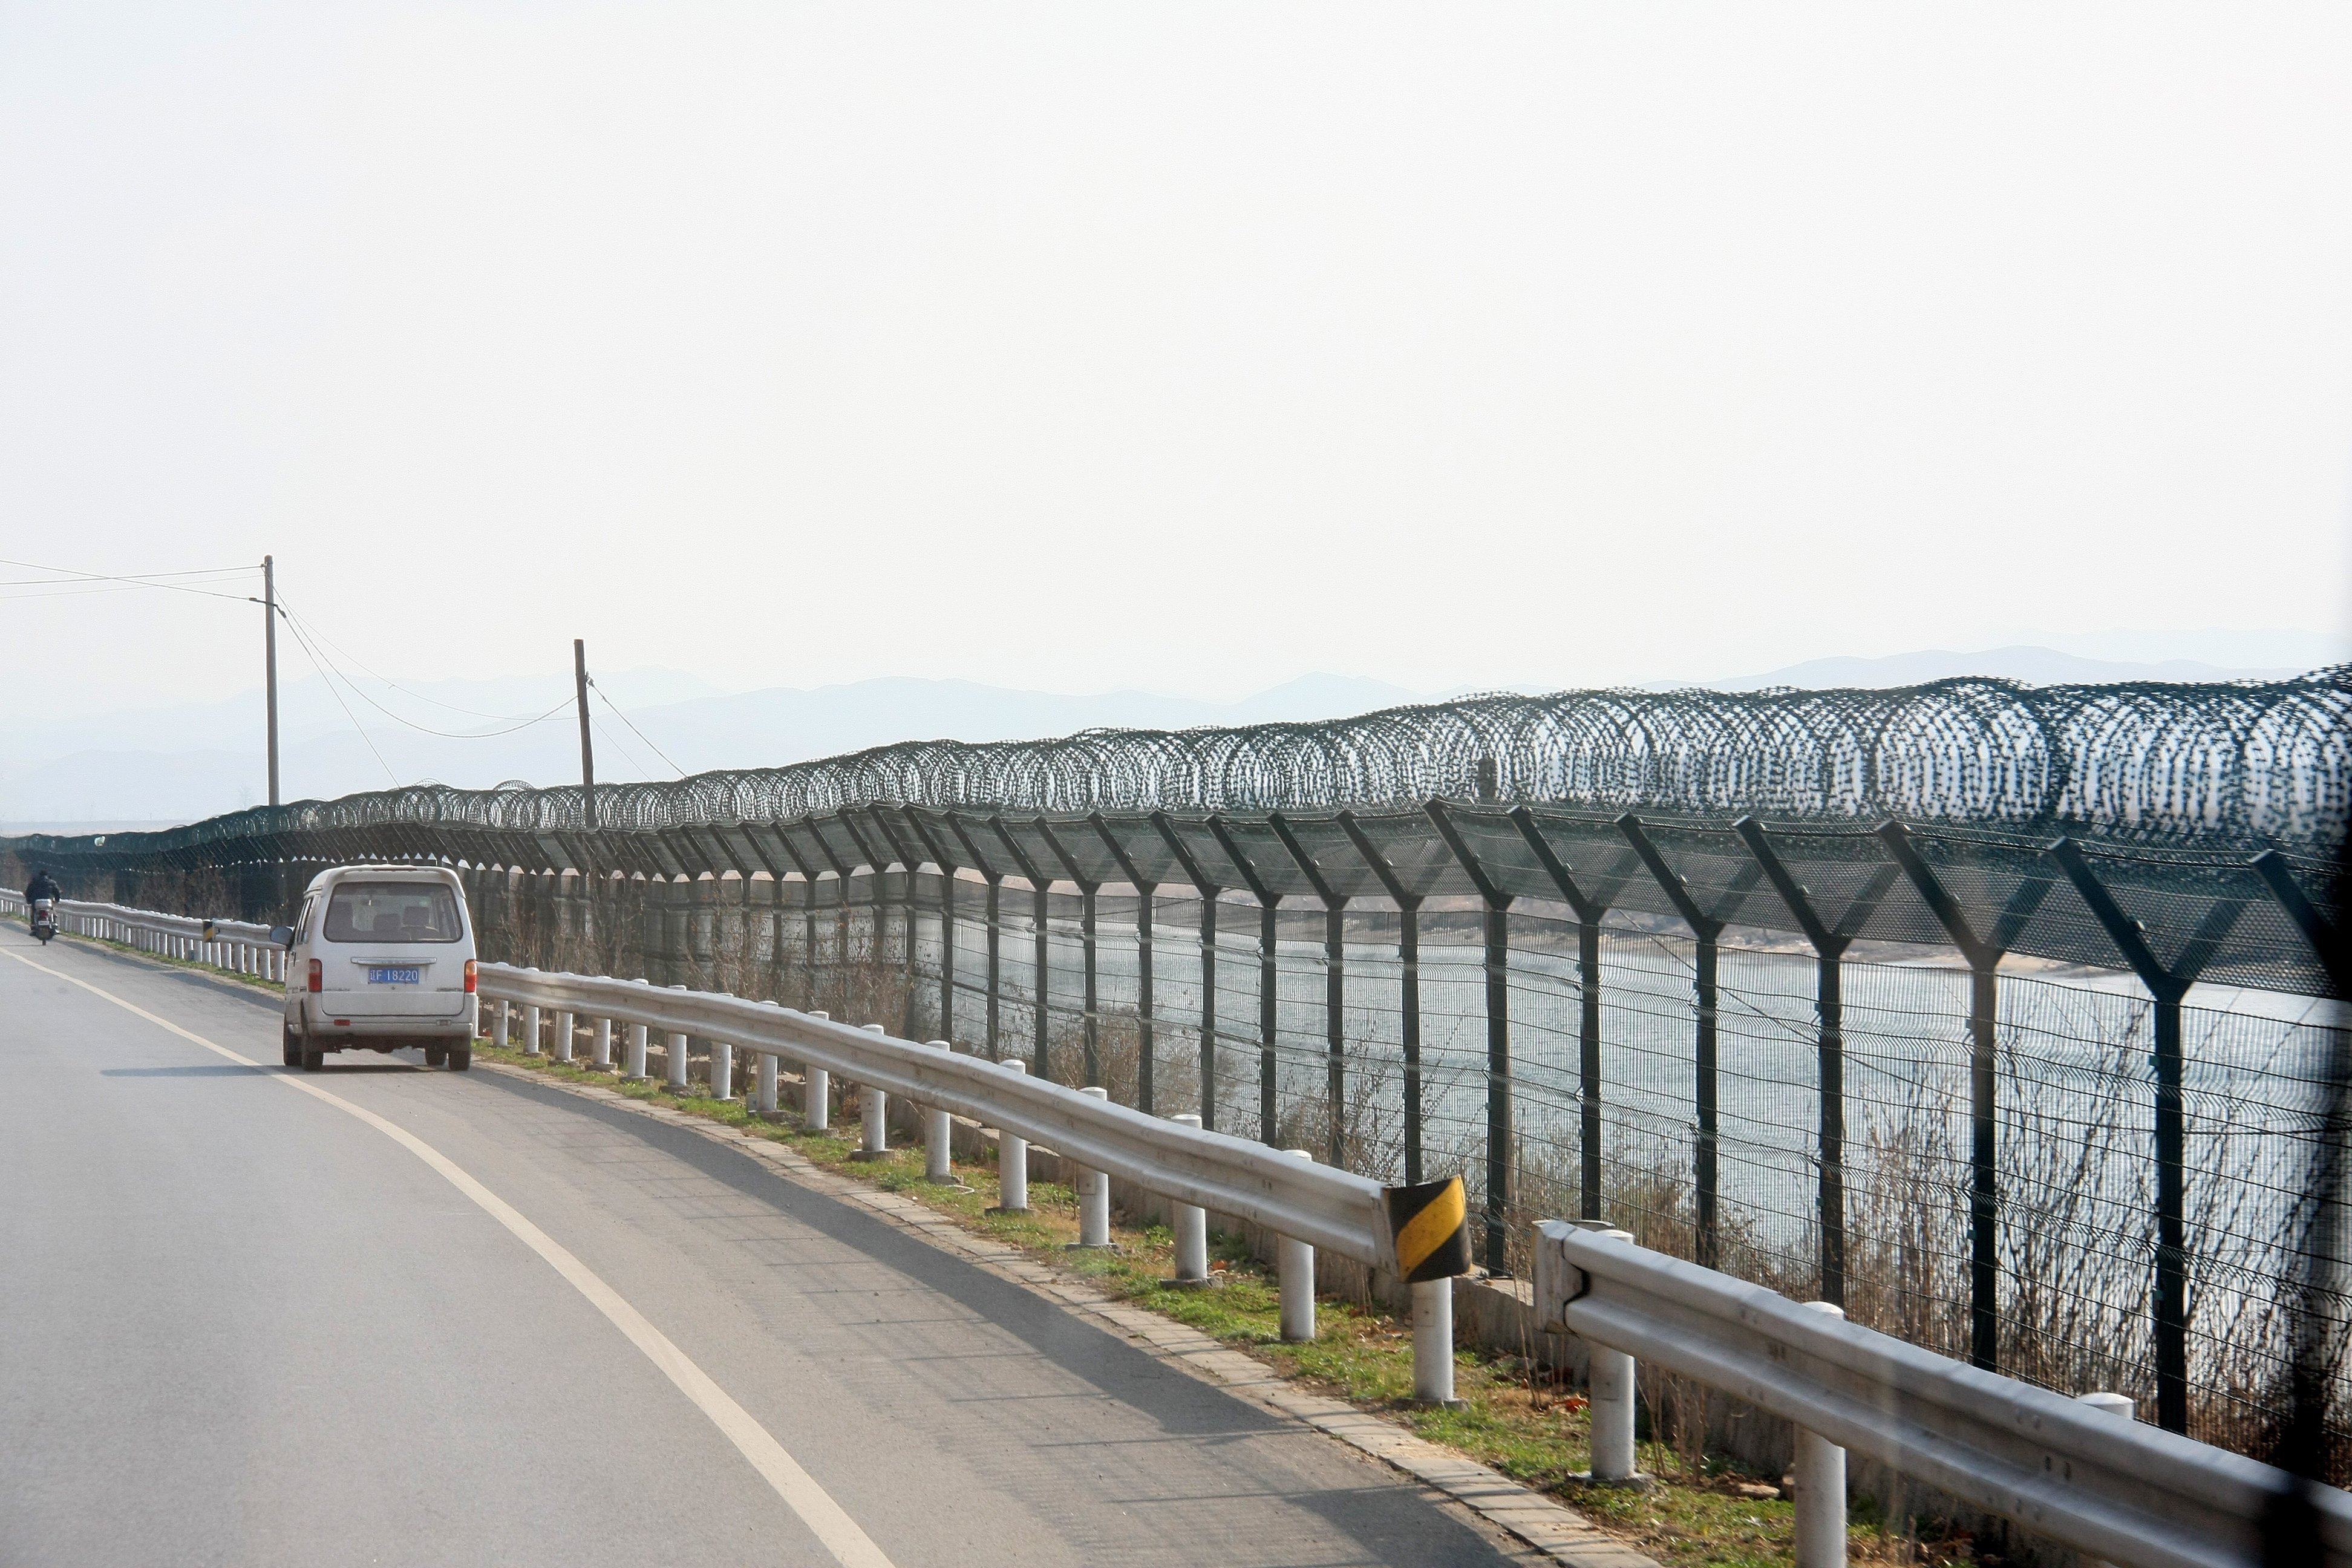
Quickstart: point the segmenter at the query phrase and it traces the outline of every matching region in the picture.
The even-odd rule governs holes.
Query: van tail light
[[[476,994],[478,987],[478,967],[476,959],[469,959],[465,962],[464,973],[464,992],[469,994]]]
[[[323,974],[322,961],[314,957],[309,963],[307,987],[310,994],[320,994],[323,989]]]

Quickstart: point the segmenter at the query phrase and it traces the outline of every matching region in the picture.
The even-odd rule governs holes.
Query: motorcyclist
[[[59,886],[46,868],[37,869],[35,876],[25,890],[24,896],[28,906],[40,900],[58,900],[62,896]]]

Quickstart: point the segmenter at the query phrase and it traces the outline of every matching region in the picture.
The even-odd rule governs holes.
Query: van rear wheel
[[[429,1068],[443,1067],[447,1053],[446,1047],[427,1044],[423,1052],[425,1065]]]
[[[305,1042],[300,1052],[300,1069],[306,1072],[317,1072],[322,1068],[325,1052],[320,1048],[311,1047]]]
[[[301,1066],[301,1049],[299,1038],[289,1024],[283,1026],[283,1065],[290,1069]]]
[[[448,1047],[447,1055],[447,1067],[451,1071],[469,1071],[471,1052],[469,1044]]]

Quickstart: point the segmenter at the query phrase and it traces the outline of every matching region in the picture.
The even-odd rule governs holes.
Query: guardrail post
[[[667,1037],[667,1084],[672,1090],[683,1094],[688,1087],[688,1036],[683,1033],[671,1033]],[[672,984],[669,989],[682,991],[688,989],[684,984]]]
[[[1027,1140],[1003,1129],[999,1129],[998,1151],[1000,1180],[1000,1199],[998,1206],[987,1212],[1020,1215],[1028,1214],[1026,1170]],[[1025,1074],[1026,1065],[1018,1058],[1002,1060],[997,1065],[1005,1071]]]
[[[779,1058],[772,1052],[762,1052],[757,1057],[755,1109],[763,1116],[773,1117],[779,1113]]]
[[[863,1125],[862,1145],[851,1157],[857,1160],[874,1160],[885,1157],[888,1153],[887,1119],[887,1098],[884,1091],[869,1084],[858,1086]],[[877,1023],[862,1026],[866,1031],[887,1035],[887,1026]]]
[[[648,1026],[642,1022],[629,1024],[625,1044],[625,1076],[631,1080],[645,1080],[647,1077],[647,1064]],[[649,986],[649,982],[641,977],[632,982],[635,984]]]
[[[612,1064],[612,1049],[613,1020],[607,1017],[600,1017],[595,1022],[593,1037],[592,1052],[592,1065],[598,1068],[609,1068]]]
[[[1277,1253],[1280,1338],[1286,1342],[1307,1342],[1315,1339],[1315,1255],[1311,1244],[1286,1237],[1280,1238]],[[1294,1149],[1283,1151],[1284,1156],[1313,1163],[1314,1156],[1309,1151]]]
[[[1635,1483],[1638,1479],[1635,1421],[1637,1393],[1636,1369],[1633,1356],[1588,1340],[1589,1358],[1588,1389],[1591,1437],[1591,1468],[1584,1479],[1598,1483]],[[1597,1234],[1633,1246],[1632,1234],[1611,1228]]]
[[[1411,1288],[1413,1353],[1413,1399],[1442,1406],[1458,1406],[1454,1383],[1453,1278],[1414,1283]]]
[[[565,1009],[555,1014],[556,1031],[552,1046],[552,1058],[556,1062],[568,1063],[572,1061],[575,1022],[574,1013]]]
[[[1175,1258],[1175,1278],[1160,1282],[1166,1286],[1194,1288],[1213,1283],[1208,1262],[1206,1211],[1191,1204],[1171,1203],[1171,1216]],[[1199,1115],[1185,1112],[1169,1118],[1174,1122],[1198,1130],[1202,1126]]]
[[[804,1062],[803,1066],[803,1124],[810,1131],[829,1131],[830,1092],[829,1070]],[[822,1010],[808,1010],[806,1016],[817,1019],[829,1019],[829,1014]]]
[[[1111,1247],[1109,1209],[1110,1180],[1108,1173],[1082,1166],[1077,1171],[1074,1184],[1080,1205],[1080,1238],[1073,1247],[1088,1249],[1104,1249]],[[1108,1100],[1108,1089],[1098,1086],[1085,1086],[1078,1091],[1091,1098]]]
[[[1795,1524],[1795,1557],[1797,1568],[1842,1568],[1847,1558],[1846,1454],[1843,1448],[1801,1426],[1795,1433],[1792,1470]],[[1804,1304],[1811,1310],[1843,1320],[1843,1309],[1828,1301],[1819,1300]]]
[[[529,1055],[540,1055],[541,1050],[541,1009],[537,1004],[525,1004],[523,1011],[524,1052]]]
[[[2136,1420],[2136,1403],[2127,1395],[2112,1392],[2095,1392],[2076,1396],[2075,1402],[2087,1407],[2126,1422]],[[2088,1568],[2117,1568],[2114,1563],[2094,1559]]]
[[[502,997],[496,1000],[494,1006],[491,1037],[492,1043],[498,1047],[504,1048],[510,1038],[509,1000]]]
[[[1633,1356],[1595,1343],[1590,1346],[1589,1405],[1591,1436],[1591,1480],[1598,1482],[1626,1482],[1636,1479],[1634,1427],[1636,1373]]]
[[[951,1162],[952,1117],[947,1110],[936,1108],[925,1108],[926,1180],[937,1184],[957,1185]],[[952,1046],[947,1039],[935,1039],[927,1043],[931,1048],[952,1054]]]
[[[715,1100],[729,1100],[733,1099],[733,1047],[730,1042],[713,1038],[709,1043],[710,1055],[709,1083],[710,1095]]]

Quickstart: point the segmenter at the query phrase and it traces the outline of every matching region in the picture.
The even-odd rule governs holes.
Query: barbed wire
[[[1475,697],[1326,721],[1178,731],[1094,730],[1058,739],[1007,742],[907,742],[783,767],[709,772],[674,781],[597,785],[598,820],[607,827],[660,828],[728,822],[791,820],[875,804],[1021,811],[1254,811],[1365,806],[1479,795],[1484,763],[1500,800],[1720,816],[1745,812],[1785,822],[1878,819],[2017,830],[2046,826],[2121,842],[2188,847],[2283,847],[2333,849],[2352,814],[2352,664],[2291,679],[2202,684],[2137,682],[2031,687],[1995,679],[1960,679],[1884,690],[1597,691]],[[230,814],[167,832],[121,835],[108,847],[154,854],[235,838],[402,823],[547,832],[585,825],[580,786],[479,790],[419,785]]]

